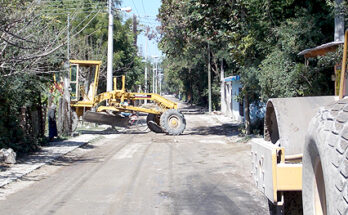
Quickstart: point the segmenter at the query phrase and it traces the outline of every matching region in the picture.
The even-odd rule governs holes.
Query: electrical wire
[[[146,13],[143,0],[141,0],[143,10],[145,15],[146,15]]]
[[[139,13],[139,11],[138,11],[136,6],[134,2],[134,0],[132,0],[132,2],[137,13],[138,15]]]
[[[86,20],[92,15],[92,13],[88,13],[90,14],[86,16],[76,27],[71,30],[71,32],[73,32]]]
[[[73,13],[69,12],[55,13],[54,12],[52,13],[46,13],[45,15],[49,16],[60,15],[68,15]],[[85,11],[74,12],[74,14],[90,13],[94,13],[99,11],[101,10],[91,10],[87,12]],[[102,12],[99,13],[103,14]],[[106,11],[105,13],[107,13]]]

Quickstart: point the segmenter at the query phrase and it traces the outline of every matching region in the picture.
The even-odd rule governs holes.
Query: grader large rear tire
[[[348,99],[344,99],[323,108],[319,112],[311,121],[306,139],[303,156],[303,192],[302,196],[303,200],[303,209],[305,215],[324,214],[348,214],[348,125]]]
[[[178,135],[182,134],[186,127],[186,121],[183,114],[178,111],[179,110],[173,109],[169,109],[162,114],[160,118],[160,124],[162,128],[167,134],[174,135]]]
[[[152,131],[156,133],[162,133],[164,132],[159,123],[159,117],[157,115],[153,114],[148,114],[147,118],[146,122],[147,121],[148,128]]]

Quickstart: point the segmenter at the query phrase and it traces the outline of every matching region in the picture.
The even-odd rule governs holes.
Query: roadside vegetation
[[[99,60],[103,61],[101,72],[100,88],[105,89],[107,46],[107,37],[108,15],[106,11],[106,1],[84,0],[45,0],[41,1],[27,0],[2,0],[0,10],[0,138],[0,148],[6,148],[10,147],[19,152],[25,152],[35,150],[40,145],[46,142],[45,132],[47,100],[51,96],[55,102],[62,92],[59,86],[59,77],[63,76],[68,70],[63,66],[69,59],[92,60]],[[142,80],[143,64],[137,54],[137,49],[134,43],[137,32],[132,32],[133,20],[124,18],[120,13],[115,10],[114,29],[114,75],[127,74],[127,86],[134,86]],[[55,73],[58,82],[54,88],[53,79]]]
[[[251,103],[265,102],[268,98],[277,97],[309,96],[316,95],[332,95],[334,91],[334,83],[330,78],[334,73],[333,66],[340,60],[337,53],[329,56],[310,60],[306,63],[303,56],[298,56],[299,51],[333,41],[334,23],[334,12],[346,13],[345,5],[340,8],[335,7],[334,1],[312,0],[308,1],[296,0],[237,0],[233,1],[215,0],[185,0],[179,1],[163,0],[158,18],[162,22],[161,31],[162,35],[159,46],[166,55],[163,64],[166,81],[166,89],[170,92],[184,95],[184,99],[195,104],[207,105],[208,99],[208,84],[207,71],[209,54],[212,71],[212,93],[213,109],[218,110],[220,105],[220,71],[223,67],[226,76],[235,75],[240,75],[243,86],[239,99],[246,104],[247,112]],[[246,112],[246,132],[250,133],[248,114]]]

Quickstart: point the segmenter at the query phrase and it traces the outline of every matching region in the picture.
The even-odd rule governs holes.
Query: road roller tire
[[[162,114],[160,118],[160,124],[165,133],[172,135],[178,135],[182,134],[186,127],[186,121],[183,114],[178,111],[179,110],[173,109],[169,109]]]
[[[320,110],[310,123],[303,154],[303,184],[302,188],[303,210],[305,215],[324,214],[332,215],[335,214],[348,214],[348,99],[343,99],[331,104]]]
[[[148,114],[146,121],[147,121],[148,128],[152,131],[156,133],[162,133],[164,132],[161,127],[159,123],[159,121],[160,121],[158,116],[154,114]]]

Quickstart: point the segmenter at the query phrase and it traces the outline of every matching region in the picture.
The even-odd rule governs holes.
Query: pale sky
[[[138,28],[145,28],[140,26],[148,26],[155,31],[155,27],[160,25],[160,24],[156,19],[157,14],[161,4],[161,0],[122,0],[121,8],[122,7],[131,7],[133,11],[129,13],[125,13],[125,17],[132,17],[135,13],[137,17],[140,25]],[[160,50],[159,50],[157,46],[157,42],[153,39],[154,40],[148,41],[147,55],[149,59],[152,56],[161,56],[162,54]],[[146,38],[143,33],[138,36],[138,47],[142,49],[143,53],[145,52],[145,38]]]

